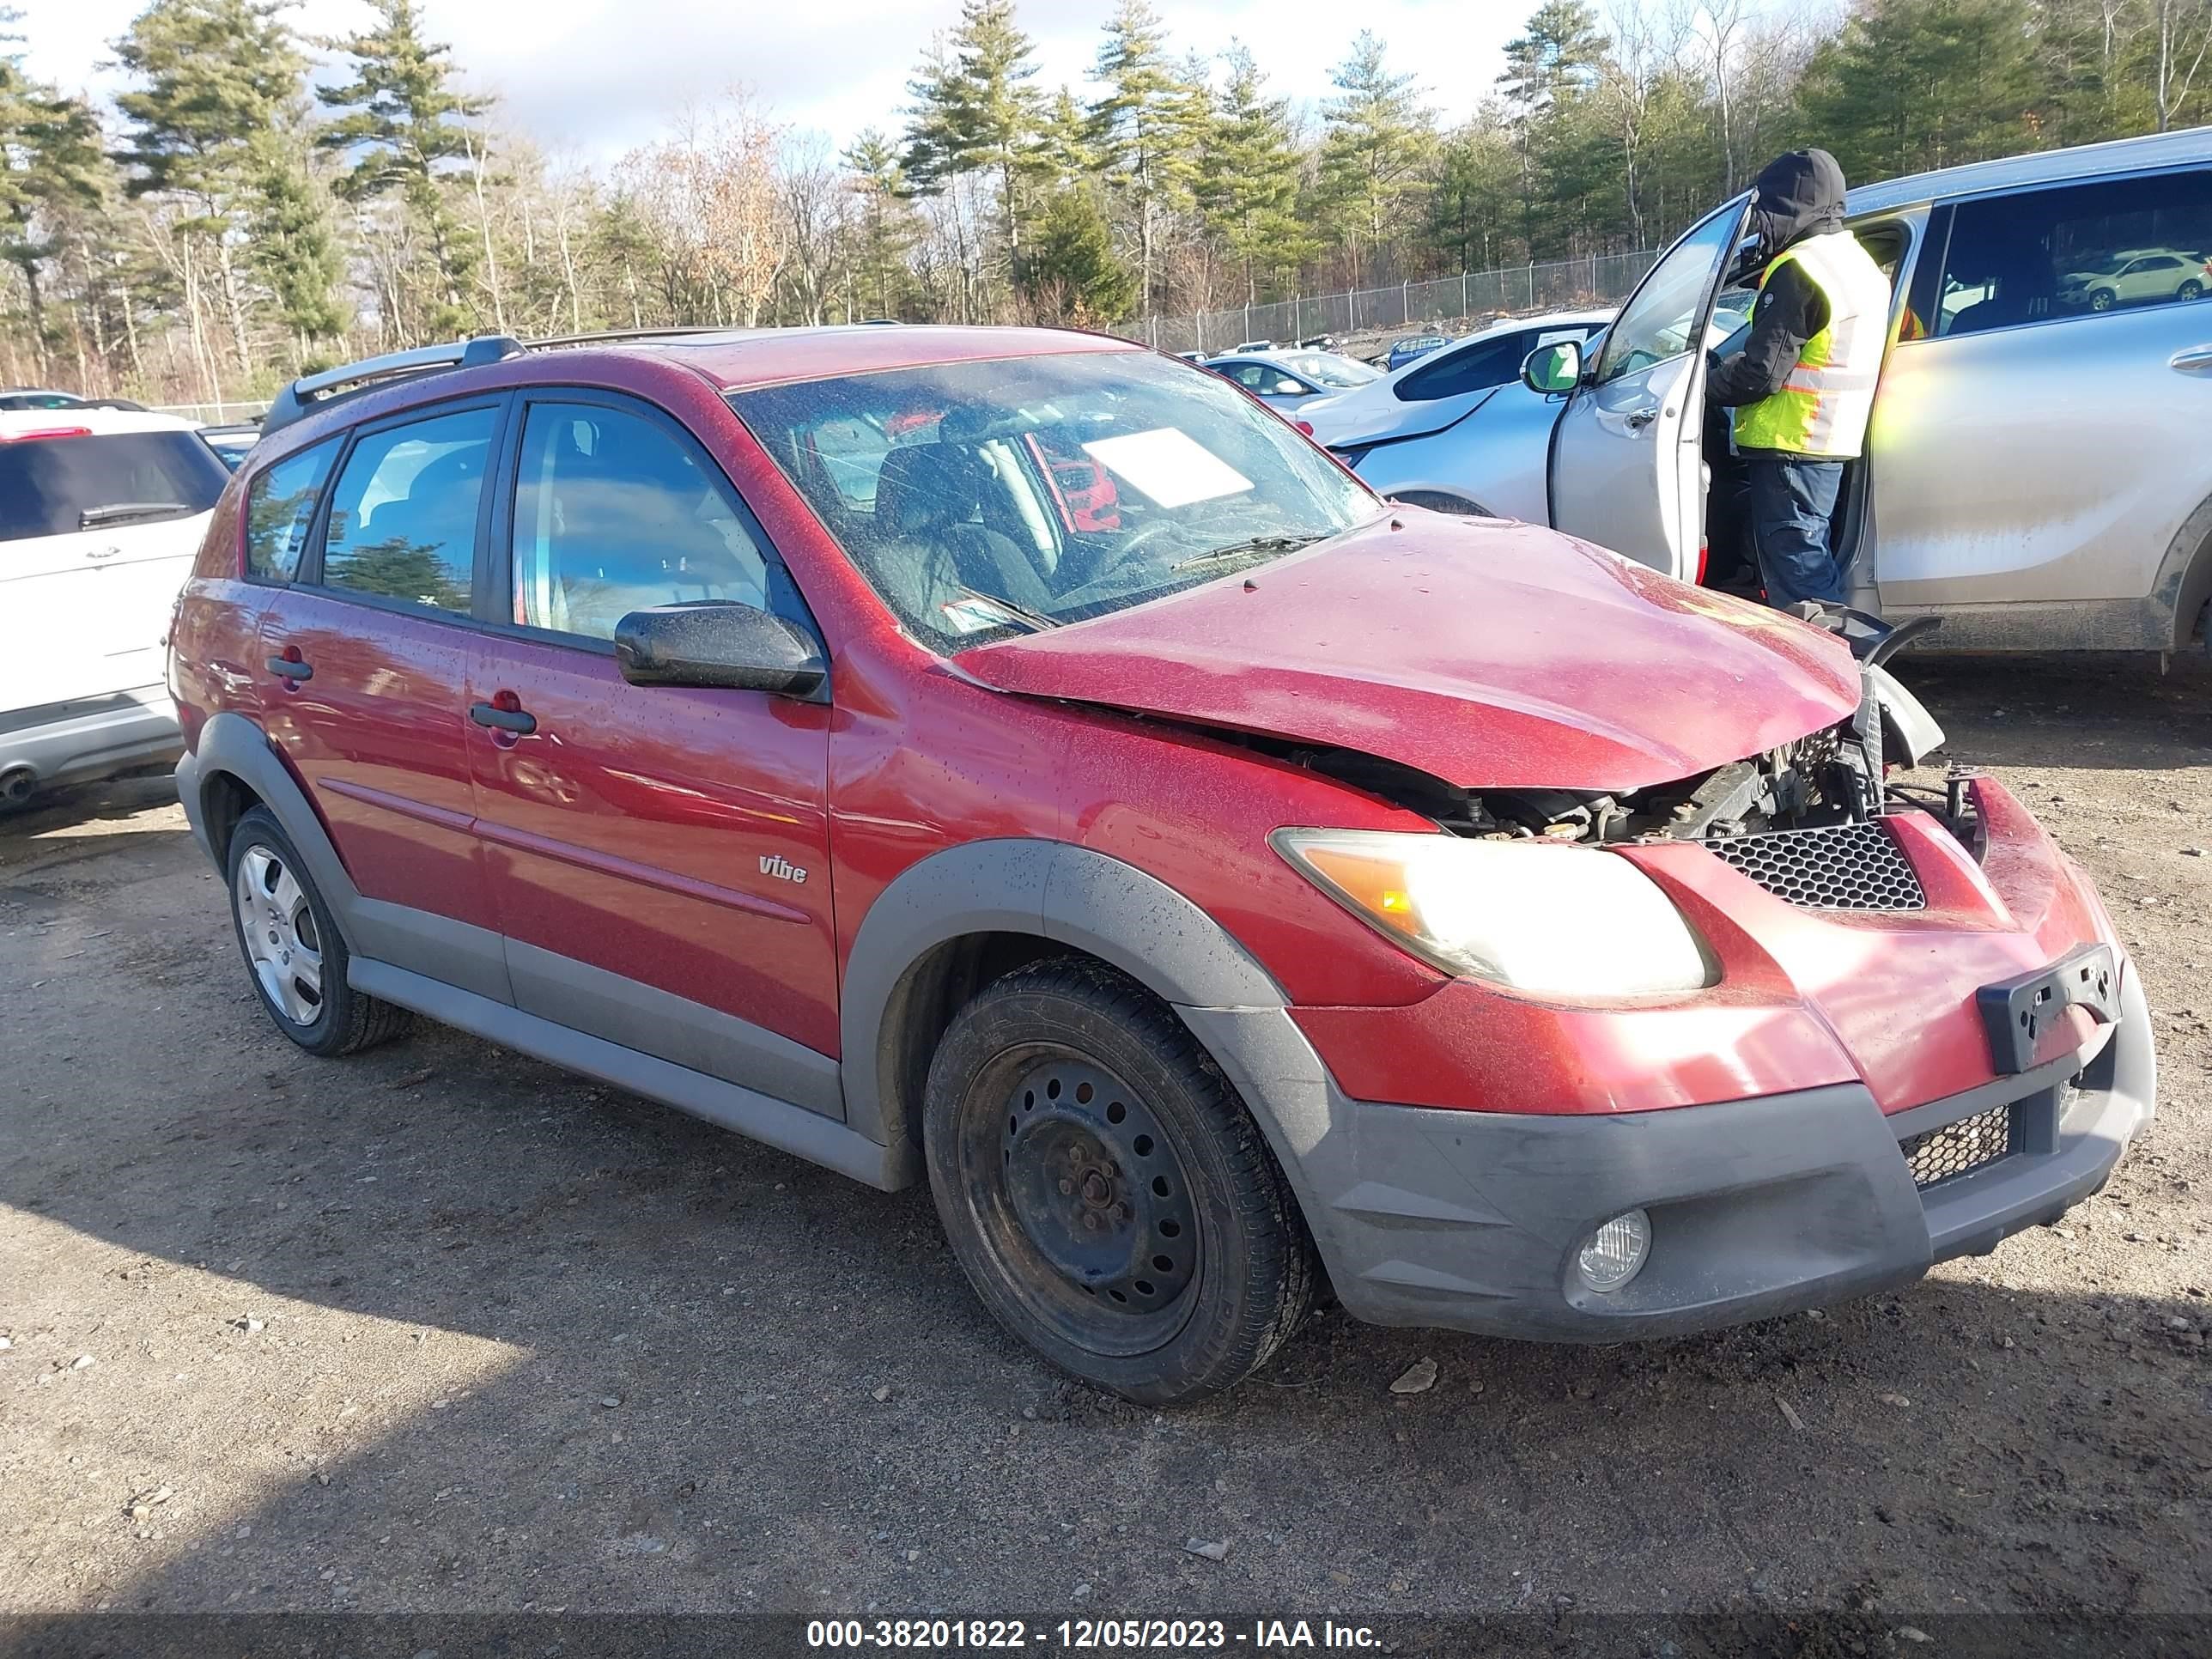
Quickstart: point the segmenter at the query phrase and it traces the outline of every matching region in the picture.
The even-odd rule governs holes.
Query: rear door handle
[[[535,717],[526,710],[501,708],[494,703],[479,702],[472,704],[470,709],[471,718],[480,726],[517,735],[530,735],[538,728]]]
[[[295,658],[273,656],[267,659],[265,666],[271,674],[295,683],[312,678],[313,672],[312,665]]]
[[[2212,374],[2212,343],[2183,349],[2169,358],[2169,367],[2179,372],[2194,374]]]

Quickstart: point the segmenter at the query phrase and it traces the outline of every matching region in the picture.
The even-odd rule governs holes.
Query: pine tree
[[[1106,216],[1090,184],[1074,182],[1054,190],[1045,198],[1025,260],[1024,282],[1036,320],[1079,326],[1109,325],[1130,316],[1139,292],[1136,276],[1117,258]]]
[[[1035,141],[1039,113],[1033,43],[1017,24],[1012,0],[963,0],[961,22],[947,42],[933,47],[908,87],[916,101],[910,108],[903,167],[913,188],[923,194],[939,193],[970,174],[984,174],[995,188],[1005,269],[1019,269],[1024,217],[1024,161]]]
[[[301,355],[343,325],[331,294],[342,271],[323,197],[305,161],[303,137],[307,57],[282,17],[283,0],[155,0],[115,45],[118,62],[141,83],[115,100],[129,124],[119,159],[129,170],[131,194],[179,198],[194,210],[173,228],[204,244],[214,264],[233,350],[241,368],[257,360],[250,324],[249,276],[258,276]]]
[[[398,192],[411,221],[429,242],[437,293],[426,321],[429,331],[450,335],[468,325],[461,295],[474,260],[446,198],[448,183],[466,179],[475,146],[465,125],[484,112],[486,102],[453,90],[447,46],[426,41],[414,0],[370,0],[379,26],[337,43],[354,61],[355,78],[343,86],[318,88],[319,100],[343,113],[321,131],[317,143],[349,158],[352,165],[338,183],[342,197],[360,202]]]
[[[1432,142],[1431,118],[1419,99],[1414,75],[1392,73],[1386,65],[1384,44],[1372,31],[1363,31],[1331,78],[1340,93],[1325,106],[1326,129],[1321,155],[1322,198],[1336,227],[1336,238],[1354,254],[1353,277],[1357,285],[1360,250],[1379,248],[1396,226],[1398,204],[1411,188]]]
[[[1300,167],[1286,100],[1267,96],[1263,75],[1249,47],[1235,42],[1224,58],[1228,76],[1215,100],[1207,167],[1200,188],[1200,203],[1206,220],[1243,272],[1247,305],[1257,302],[1262,276],[1273,286],[1311,256],[1316,243],[1297,216]]]
[[[1149,308],[1157,296],[1160,270],[1159,239],[1165,216],[1189,206],[1207,111],[1202,88],[1196,88],[1167,58],[1165,27],[1148,0],[1119,0],[1097,54],[1093,77],[1107,89],[1091,111],[1091,145],[1111,191],[1127,202],[1135,234],[1139,301]]]
[[[31,347],[42,374],[54,341],[46,301],[45,264],[59,251],[57,222],[75,210],[98,209],[106,194],[108,171],[96,117],[89,106],[26,76],[15,54],[0,52],[0,258],[16,269],[24,284]],[[0,8],[0,43],[20,39],[9,30],[21,15],[11,9]]]
[[[897,318],[901,313],[908,278],[905,255],[912,240],[904,199],[908,189],[896,149],[878,129],[866,129],[840,158],[860,208],[857,244],[854,254],[854,274],[865,312],[878,317]]]
[[[1521,155],[1521,219],[1523,243],[1531,258],[1558,246],[1570,216],[1552,210],[1587,196],[1586,177],[1593,161],[1589,131],[1572,120],[1575,103],[1592,82],[1612,43],[1598,32],[1593,14],[1583,0],[1546,0],[1506,49],[1507,67],[1498,78]]]
[[[2039,93],[2024,0],[1871,0],[1814,56],[1799,96],[1805,129],[1833,153],[1852,180],[1883,178],[2033,147],[2033,130],[2026,121]]]

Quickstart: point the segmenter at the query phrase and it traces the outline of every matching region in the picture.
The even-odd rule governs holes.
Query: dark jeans
[[[1832,524],[1845,462],[1753,452],[1745,456],[1753,534],[1761,574],[1770,604],[1786,606],[1808,599],[1838,605],[1844,602],[1843,572],[1831,549]]]

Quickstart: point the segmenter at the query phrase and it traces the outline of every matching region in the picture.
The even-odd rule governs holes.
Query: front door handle
[[[2198,375],[2212,374],[2212,344],[2204,344],[2182,349],[2169,358],[2169,367],[2179,372]]]
[[[471,705],[471,718],[477,724],[497,731],[519,736],[532,734],[538,727],[534,715],[517,707],[502,707],[497,702],[480,702]]]
[[[1656,406],[1634,410],[1624,416],[1624,423],[1632,431],[1639,430],[1651,423],[1657,416],[1657,410]]]
[[[266,660],[265,667],[272,674],[295,684],[313,678],[313,670],[311,665],[295,656],[272,656]]]

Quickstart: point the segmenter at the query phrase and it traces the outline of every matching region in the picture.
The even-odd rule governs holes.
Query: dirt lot
[[[1253,1383],[1205,1407],[1162,1416],[1068,1384],[988,1324],[943,1246],[925,1190],[886,1197],[708,1127],[435,1027],[348,1063],[303,1058],[269,1027],[250,994],[215,880],[163,781],[112,785],[0,827],[0,999],[7,1034],[0,1132],[0,1611],[551,1608],[903,1613],[1449,1613],[1856,1608],[1889,1652],[1899,1626],[1949,1611],[2200,1613],[2212,1598],[2212,675],[2039,664],[1933,666],[1907,660],[1962,760],[1987,764],[2024,794],[2097,877],[2148,980],[2164,1067],[2160,1122],[2104,1197],[1905,1292],[1705,1339],[1586,1352],[1366,1328],[1325,1314]],[[1394,1395],[1391,1381],[1425,1356],[1438,1366],[1428,1392]]]

